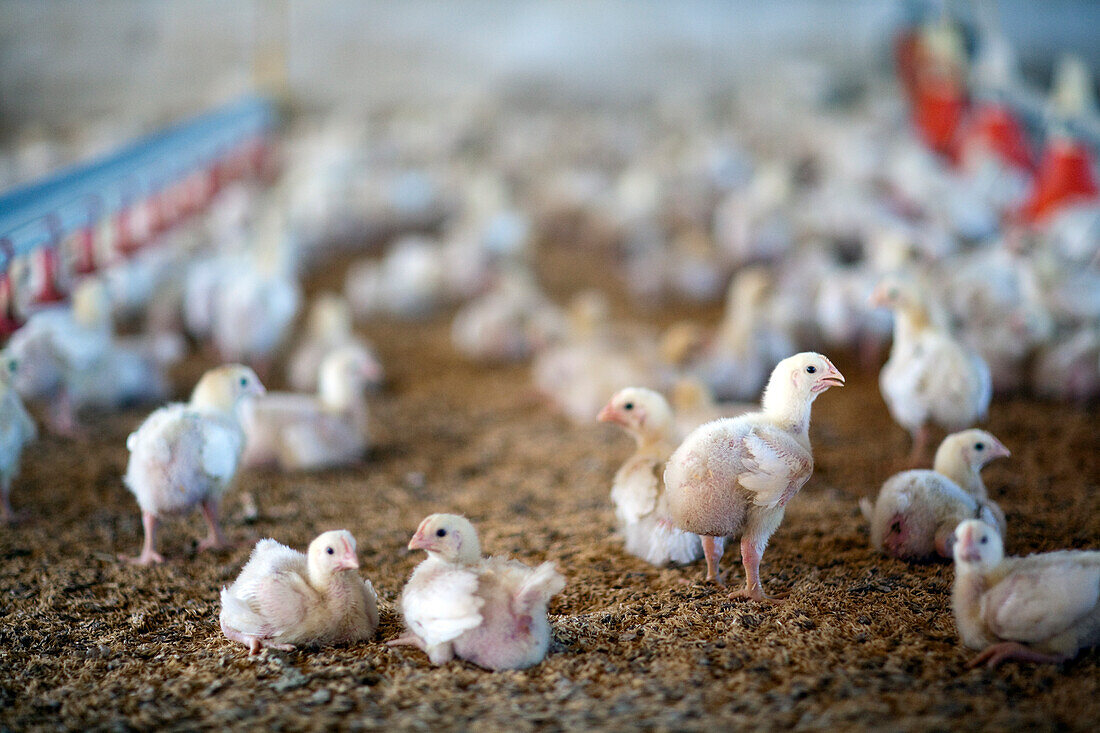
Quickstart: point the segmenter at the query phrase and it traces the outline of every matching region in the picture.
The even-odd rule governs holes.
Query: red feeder
[[[39,277],[38,288],[34,295],[34,302],[39,303],[54,303],[64,300],[64,295],[58,287],[59,264],[60,260],[56,244],[49,244],[37,248],[34,252],[34,261]]]
[[[22,324],[15,314],[15,309],[10,277],[6,271],[0,274],[0,336],[9,336],[17,330]]]
[[[1021,216],[1026,222],[1037,223],[1068,205],[1100,198],[1100,191],[1092,172],[1093,162],[1086,146],[1076,141],[1062,137],[1055,137],[1045,150],[1039,169],[1035,185],[1030,197],[1021,210]]]
[[[140,246],[133,230],[132,221],[132,213],[130,207],[124,207],[115,215],[115,249],[124,256],[129,256],[135,252]]]
[[[75,232],[70,238],[74,272],[79,275],[87,275],[95,272],[96,266],[94,231],[92,226],[86,226]]]
[[[946,78],[921,80],[913,112],[915,125],[921,137],[930,149],[955,161],[958,153],[958,132],[967,104],[966,96],[956,83]]]
[[[964,130],[960,147],[963,153],[972,146],[994,152],[1005,163],[1030,171],[1035,168],[1026,136],[1020,124],[1008,108],[1003,105],[990,103],[982,105],[975,110]]]
[[[919,29],[912,27],[901,31],[895,36],[894,45],[894,54],[898,77],[907,98],[912,102],[916,99],[918,86],[918,70],[921,63],[922,50]]]

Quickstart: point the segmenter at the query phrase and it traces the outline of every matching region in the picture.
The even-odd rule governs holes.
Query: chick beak
[[[597,422],[607,422],[619,424],[623,424],[623,418],[620,412],[610,402],[601,409],[597,416]]]
[[[967,562],[979,562],[981,558],[980,552],[973,536],[971,529],[967,526],[957,538],[955,550],[957,559]]]
[[[827,371],[819,377],[815,386],[814,391],[823,391],[831,387],[836,386],[842,387],[845,386],[845,378],[834,365],[830,361]]]
[[[407,546],[409,550],[423,549],[427,550],[431,549],[431,544],[429,536],[426,531],[428,521],[426,518],[419,526]]]
[[[355,553],[350,544],[344,541],[344,552],[336,564],[337,570],[351,570],[359,568],[359,563]]]
[[[993,439],[991,442],[989,456],[990,460],[1001,457],[1007,458],[1011,456],[1010,450],[997,440]]]
[[[872,292],[868,299],[868,305],[872,307],[887,307],[888,301],[884,287],[878,285]]]

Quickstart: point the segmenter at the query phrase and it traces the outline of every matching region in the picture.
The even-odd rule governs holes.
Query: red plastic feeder
[[[913,112],[914,123],[922,139],[930,149],[953,160],[957,160],[958,146],[958,133],[967,105],[966,95],[954,81],[945,78],[921,80]]]
[[[1020,213],[1025,222],[1037,223],[1071,204],[1100,199],[1100,191],[1093,174],[1093,162],[1086,146],[1076,141],[1062,137],[1055,137],[1044,152],[1033,191]]]
[[[97,268],[95,253],[95,237],[93,227],[89,225],[78,230],[69,237],[69,244],[67,248],[71,253],[74,272],[79,275],[86,275],[94,273]]]
[[[1008,108],[1002,105],[986,103],[977,108],[964,128],[960,149],[963,154],[973,146],[995,153],[1001,160],[1010,165],[1030,171],[1034,169],[1033,159],[1026,135],[1018,121]]]
[[[34,258],[33,262],[40,278],[37,291],[34,295],[34,302],[39,303],[55,303],[64,300],[65,296],[58,286],[58,279],[60,258],[55,243],[37,248],[33,254]]]
[[[912,102],[916,99],[918,86],[918,70],[921,63],[922,52],[919,29],[913,27],[902,30],[895,36],[894,45],[894,54],[898,77],[907,98]]]

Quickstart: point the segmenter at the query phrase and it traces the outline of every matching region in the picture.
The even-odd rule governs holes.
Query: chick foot
[[[996,667],[1003,662],[1013,659],[1026,662],[1055,664],[1063,662],[1069,659],[1069,655],[1054,655],[1041,653],[1015,642],[1005,642],[989,646],[966,664],[967,668],[973,668],[983,663],[991,669]]]

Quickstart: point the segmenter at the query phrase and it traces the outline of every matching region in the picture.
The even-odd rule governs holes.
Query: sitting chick
[[[532,569],[516,561],[481,556],[476,530],[464,517],[436,513],[424,519],[409,543],[409,549],[424,549],[429,557],[418,565],[401,595],[400,606],[408,632],[388,645],[411,645],[423,650],[434,664],[444,664],[456,656],[491,670],[527,668],[540,662],[548,650],[550,633],[546,609],[550,599],[564,588],[565,581],[550,561]]]
[[[620,468],[614,478],[611,493],[619,533],[624,539],[626,552],[657,566],[692,563],[702,557],[702,546],[698,536],[673,527],[668,514],[663,483],[664,464],[674,450],[673,421],[671,409],[663,396],[653,390],[631,387],[617,392],[598,415],[598,421],[618,424],[635,439],[637,450]]]
[[[361,346],[350,344],[335,349],[326,356],[320,368],[318,395],[287,393],[271,393],[252,399],[241,407],[241,424],[247,439],[243,460],[246,466],[276,465],[285,470],[315,470],[354,463],[361,459],[368,445],[368,409],[364,391],[375,375],[373,359]]]
[[[268,538],[258,542],[236,581],[230,587],[222,589],[220,623],[223,634],[229,639],[246,644],[253,655],[264,646],[287,651],[303,645],[353,642],[373,637],[378,624],[377,597],[370,581],[364,581],[356,572],[359,567],[354,536],[345,530],[324,532],[310,544],[306,555]]]
[[[866,498],[860,500],[861,511],[871,524],[871,544],[888,555],[903,559],[922,559],[937,555],[948,560],[952,557],[955,527],[965,519],[980,518],[996,528],[1002,537],[1006,531],[1004,515],[999,506],[990,500],[980,476],[981,468],[994,458],[1010,456],[1009,450],[986,431],[972,429],[949,435],[937,451],[933,470],[910,470],[895,475],[884,483],[875,503]]]
[[[958,525],[954,550],[956,574],[953,589],[953,610],[960,637],[967,647],[983,650],[967,664],[972,667],[984,662],[991,668],[1009,659],[1042,663],[1059,663],[1073,658],[1079,650],[1100,643],[1100,551],[1061,551],[1005,558],[1001,536],[993,527],[981,521],[969,520]]]

